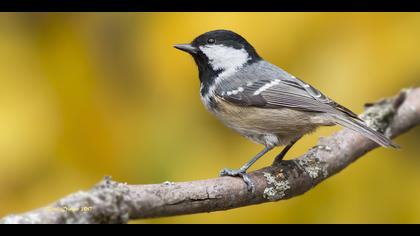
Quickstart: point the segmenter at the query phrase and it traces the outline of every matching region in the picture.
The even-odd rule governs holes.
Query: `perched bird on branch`
[[[281,161],[290,148],[304,135],[313,132],[318,126],[329,126],[338,124],[361,134],[385,147],[399,148],[392,141],[379,132],[370,128],[353,112],[332,100],[315,88],[278,67],[264,60],[244,38],[236,33],[226,30],[215,30],[203,34],[194,39],[191,44],[179,44],[174,47],[192,55],[198,67],[201,85],[200,92],[201,98],[207,109],[229,127],[255,142],[264,145],[264,149],[238,170],[222,169],[220,176],[241,176],[251,192],[256,188],[246,173],[247,169],[261,157],[276,146],[286,146],[274,161]]]

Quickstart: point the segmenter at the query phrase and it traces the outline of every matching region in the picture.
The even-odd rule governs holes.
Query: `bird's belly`
[[[314,124],[311,121],[313,115],[311,113],[289,109],[287,108],[273,109],[253,107],[246,107],[236,106],[217,98],[217,106],[209,110],[226,125],[255,142],[268,146],[273,146],[286,145],[307,133],[314,131],[318,125]]]

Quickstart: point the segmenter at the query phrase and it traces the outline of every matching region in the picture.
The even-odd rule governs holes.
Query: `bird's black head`
[[[194,39],[190,44],[181,44],[175,45],[175,47],[192,55],[199,69],[200,80],[205,83],[209,83],[217,77],[230,75],[245,65],[261,60],[261,58],[253,47],[241,36],[231,31],[225,30],[215,30],[203,34]]]

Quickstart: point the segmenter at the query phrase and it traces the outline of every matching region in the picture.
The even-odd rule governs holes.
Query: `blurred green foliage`
[[[334,99],[356,112],[362,112],[364,103],[397,93],[400,88],[420,85],[420,14],[416,13],[123,13],[1,13],[0,20],[0,215],[29,210],[41,206],[69,193],[89,187],[106,175],[112,175],[114,179],[135,184],[190,180],[216,177],[221,167],[238,167],[263,148],[252,143],[226,128],[206,111],[199,98],[199,86],[197,69],[189,56],[172,48],[172,44],[188,42],[203,32],[221,28],[234,30],[249,40],[263,57],[317,87]],[[346,223],[420,223],[420,129],[418,128],[395,140],[403,147],[401,151],[378,149],[370,153],[344,171],[303,196],[282,202],[254,206],[223,212],[138,221],[135,223]],[[315,144],[318,137],[330,134],[340,127],[324,128],[300,141],[289,154],[289,158],[299,155]],[[255,168],[268,165],[276,153],[272,152],[256,164]]]

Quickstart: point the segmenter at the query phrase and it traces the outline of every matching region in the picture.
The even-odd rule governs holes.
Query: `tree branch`
[[[320,139],[317,145],[300,157],[293,160],[275,163],[271,166],[250,173],[251,177],[256,184],[256,190],[253,194],[248,192],[244,183],[240,178],[226,177],[188,182],[176,183],[166,182],[161,184],[141,185],[129,185],[116,182],[106,178],[88,191],[82,191],[72,194],[45,207],[21,214],[8,216],[0,220],[0,223],[125,223],[133,219],[138,219],[225,210],[250,205],[287,199],[303,194],[324,180],[334,175],[378,145],[357,133],[344,129],[331,136]],[[384,99],[375,104],[368,105],[362,117],[370,127],[380,130],[390,137],[395,137],[407,131],[420,123],[420,88],[401,91],[396,97]]]

